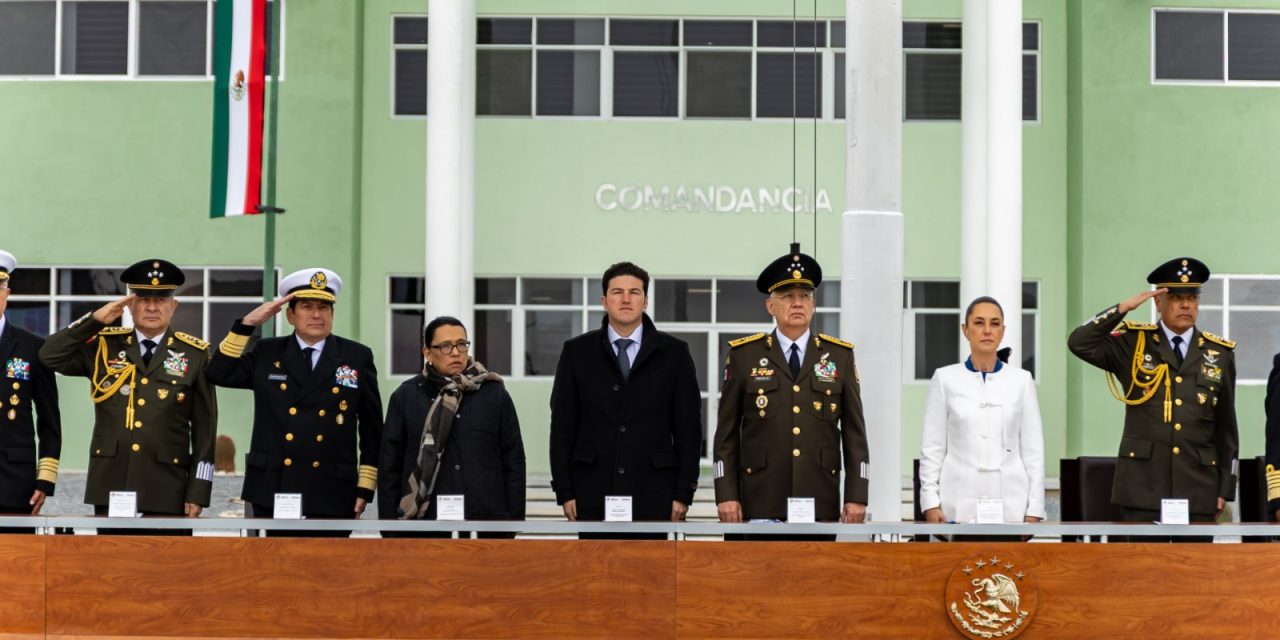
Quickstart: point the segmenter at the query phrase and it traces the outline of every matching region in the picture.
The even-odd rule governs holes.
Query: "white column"
[[[995,297],[1002,305],[1006,320],[1005,345],[1014,349],[1013,363],[1019,363],[1025,355],[1021,339],[1022,234],[1022,0],[991,0],[987,9],[987,145],[986,186],[987,208],[985,257],[988,295]]]
[[[961,227],[960,240],[961,246],[960,293],[963,306],[980,295],[989,294],[986,262],[987,244],[987,127],[988,121],[987,100],[987,0],[964,0],[962,38],[962,100]],[[968,346],[962,342],[962,353],[967,354]]]
[[[846,199],[842,230],[841,333],[856,344],[860,370],[873,373],[861,378],[861,395],[866,419],[871,462],[869,510],[876,521],[899,521],[901,516],[901,441],[903,222],[901,211],[902,55],[902,9],[900,0],[846,0],[847,32],[846,97]],[[847,469],[845,473],[858,473],[859,469]]]
[[[450,0],[430,3],[428,90],[426,228],[426,316],[455,315],[471,328],[474,296],[473,268],[475,69],[475,0]]]

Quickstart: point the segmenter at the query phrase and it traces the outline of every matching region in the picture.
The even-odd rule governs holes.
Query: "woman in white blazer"
[[[923,421],[920,468],[920,505],[928,523],[975,522],[978,499],[1001,499],[1005,522],[1037,522],[1045,518],[1043,434],[1034,381],[1027,371],[1004,362],[997,351],[1005,330],[1003,311],[996,299],[984,296],[973,301],[966,310],[962,333],[970,343],[971,356],[964,362],[937,369],[931,381]]]

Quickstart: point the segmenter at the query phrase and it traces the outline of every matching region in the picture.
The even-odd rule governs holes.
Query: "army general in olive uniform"
[[[1236,369],[1233,350],[1236,343],[1195,328],[1201,286],[1210,276],[1207,266],[1190,257],[1171,260],[1152,271],[1147,279],[1156,289],[1139,293],[1101,313],[1072,332],[1067,345],[1077,357],[1106,371],[1111,392],[1127,405],[1111,501],[1120,506],[1124,520],[1139,522],[1159,520],[1162,498],[1188,498],[1192,521],[1212,521],[1236,492],[1238,437],[1234,400]],[[1152,297],[1161,321],[1157,324],[1124,320],[1124,316]]]
[[[766,296],[765,307],[778,324],[773,332],[733,340],[726,361],[714,447],[715,494],[722,523],[758,519],[786,519],[788,498],[813,498],[816,521],[863,522],[868,494],[868,448],[858,380],[852,345],[829,336],[811,333],[810,324],[815,308],[814,293],[822,278],[820,265],[793,243],[792,250],[769,265],[757,280],[757,288]],[[841,470],[845,471],[841,500]]]
[[[220,386],[254,390],[254,423],[241,497],[252,505],[254,517],[272,517],[275,493],[302,493],[302,513],[309,518],[358,518],[375,493],[382,422],[382,408],[372,350],[362,344],[332,334],[335,302],[343,284],[337,273],[325,268],[310,268],[288,274],[279,285],[286,295],[265,303],[236,322],[219,347],[210,368],[210,378]],[[254,329],[270,320],[287,305],[287,320],[296,329],[292,335],[262,339],[252,346],[248,345]]]
[[[145,514],[198,516],[209,503],[212,485],[217,416],[215,390],[205,375],[210,356],[207,343],[193,336],[171,330],[170,322],[178,303],[173,295],[186,278],[180,269],[166,260],[150,259],[133,264],[120,275],[130,294],[82,317],[48,339],[38,355],[53,370],[64,375],[88,377],[95,414],[85,499],[100,514],[105,514],[111,491],[136,491],[137,509]],[[133,327],[108,326],[121,317],[126,306],[132,315]]]

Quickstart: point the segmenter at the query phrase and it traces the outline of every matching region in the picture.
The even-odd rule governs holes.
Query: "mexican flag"
[[[214,116],[210,216],[215,218],[259,213],[262,167],[265,38],[264,33],[266,0],[222,0],[216,3],[214,61]]]

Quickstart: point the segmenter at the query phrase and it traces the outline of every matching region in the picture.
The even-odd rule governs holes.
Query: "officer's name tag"
[[[1186,499],[1162,499],[1161,504],[1161,515],[1160,524],[1183,525],[1189,524],[1189,501]]]
[[[437,497],[437,520],[444,521],[461,521],[465,520],[464,509],[464,495],[441,495]]]
[[[787,523],[793,523],[804,524],[815,523],[815,502],[814,498],[796,497],[789,497],[787,508]]]
[[[302,519],[302,494],[298,493],[276,493],[274,496],[274,502],[273,519]]]
[[[632,496],[605,496],[605,522],[631,522],[633,518]]]
[[[1004,522],[1004,516],[1003,503],[1001,499],[978,499],[976,506],[976,524],[1000,524]]]
[[[137,501],[136,492],[130,491],[111,491],[109,497],[109,501],[108,516],[112,518],[134,518],[138,516],[137,509]]]

